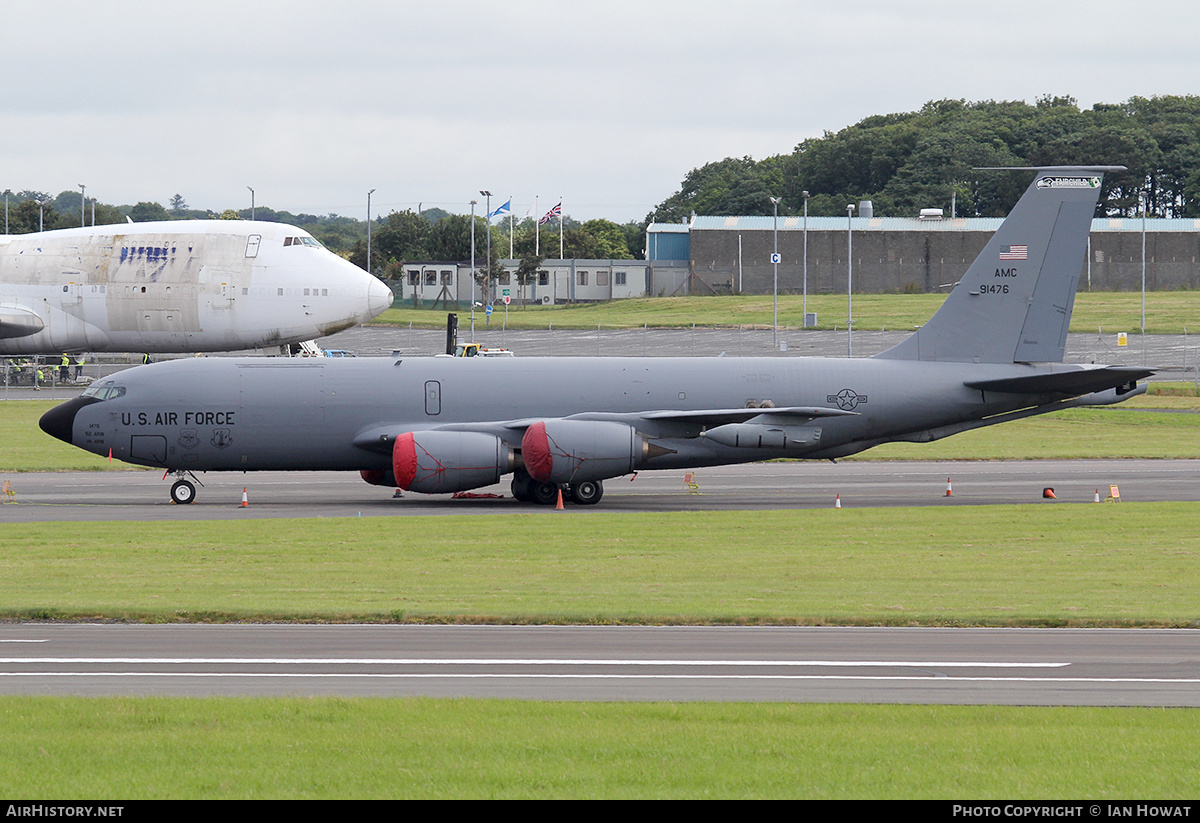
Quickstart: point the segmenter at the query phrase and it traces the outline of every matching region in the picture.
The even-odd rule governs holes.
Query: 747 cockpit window
[[[314,238],[310,237],[285,237],[283,245],[285,246],[302,245],[323,248],[322,244]]]
[[[105,400],[114,399],[125,395],[126,389],[123,387],[114,385],[111,381],[100,385],[93,385],[84,391],[82,397],[94,397],[101,401]]]

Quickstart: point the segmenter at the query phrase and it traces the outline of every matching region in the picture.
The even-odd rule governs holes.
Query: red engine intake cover
[[[533,479],[543,482],[549,480],[553,472],[553,457],[544,421],[538,421],[527,428],[522,440],[522,456],[526,470]]]
[[[409,490],[417,472],[417,458],[414,437],[412,433],[406,433],[397,437],[393,445],[393,470],[398,488]]]

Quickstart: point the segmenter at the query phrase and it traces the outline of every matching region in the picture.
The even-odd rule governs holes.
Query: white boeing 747
[[[78,228],[0,237],[0,355],[54,353],[82,351],[177,352],[225,351],[280,346],[329,335],[370,319],[390,307],[393,295],[383,282],[326,249],[306,231],[286,224],[249,221],[184,220]]]

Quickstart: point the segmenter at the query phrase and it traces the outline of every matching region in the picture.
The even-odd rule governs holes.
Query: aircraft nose
[[[391,307],[394,299],[393,293],[382,281],[372,276],[368,289],[368,301],[370,309],[370,316],[374,317]]]
[[[39,426],[46,433],[62,441],[73,445],[73,427],[76,414],[81,408],[97,401],[93,398],[78,397],[59,405],[46,412],[39,420]]]

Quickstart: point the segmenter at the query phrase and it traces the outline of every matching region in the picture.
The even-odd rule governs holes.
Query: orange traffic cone
[[[249,507],[248,500],[247,488],[245,486],[243,492],[240,508],[245,508]]]
[[[564,510],[562,489],[560,488],[558,491],[557,495],[556,510]]]
[[[950,477],[947,478],[946,486],[945,497],[953,496],[952,486]]]
[[[1049,487],[1044,487],[1042,495],[1044,499],[1057,499],[1055,494],[1053,488]]]
[[[842,506],[840,498],[840,494],[837,494],[835,500],[835,509],[839,509],[843,507]]]
[[[1094,502],[1100,504],[1101,500],[1098,489],[1096,489],[1094,498]]]

